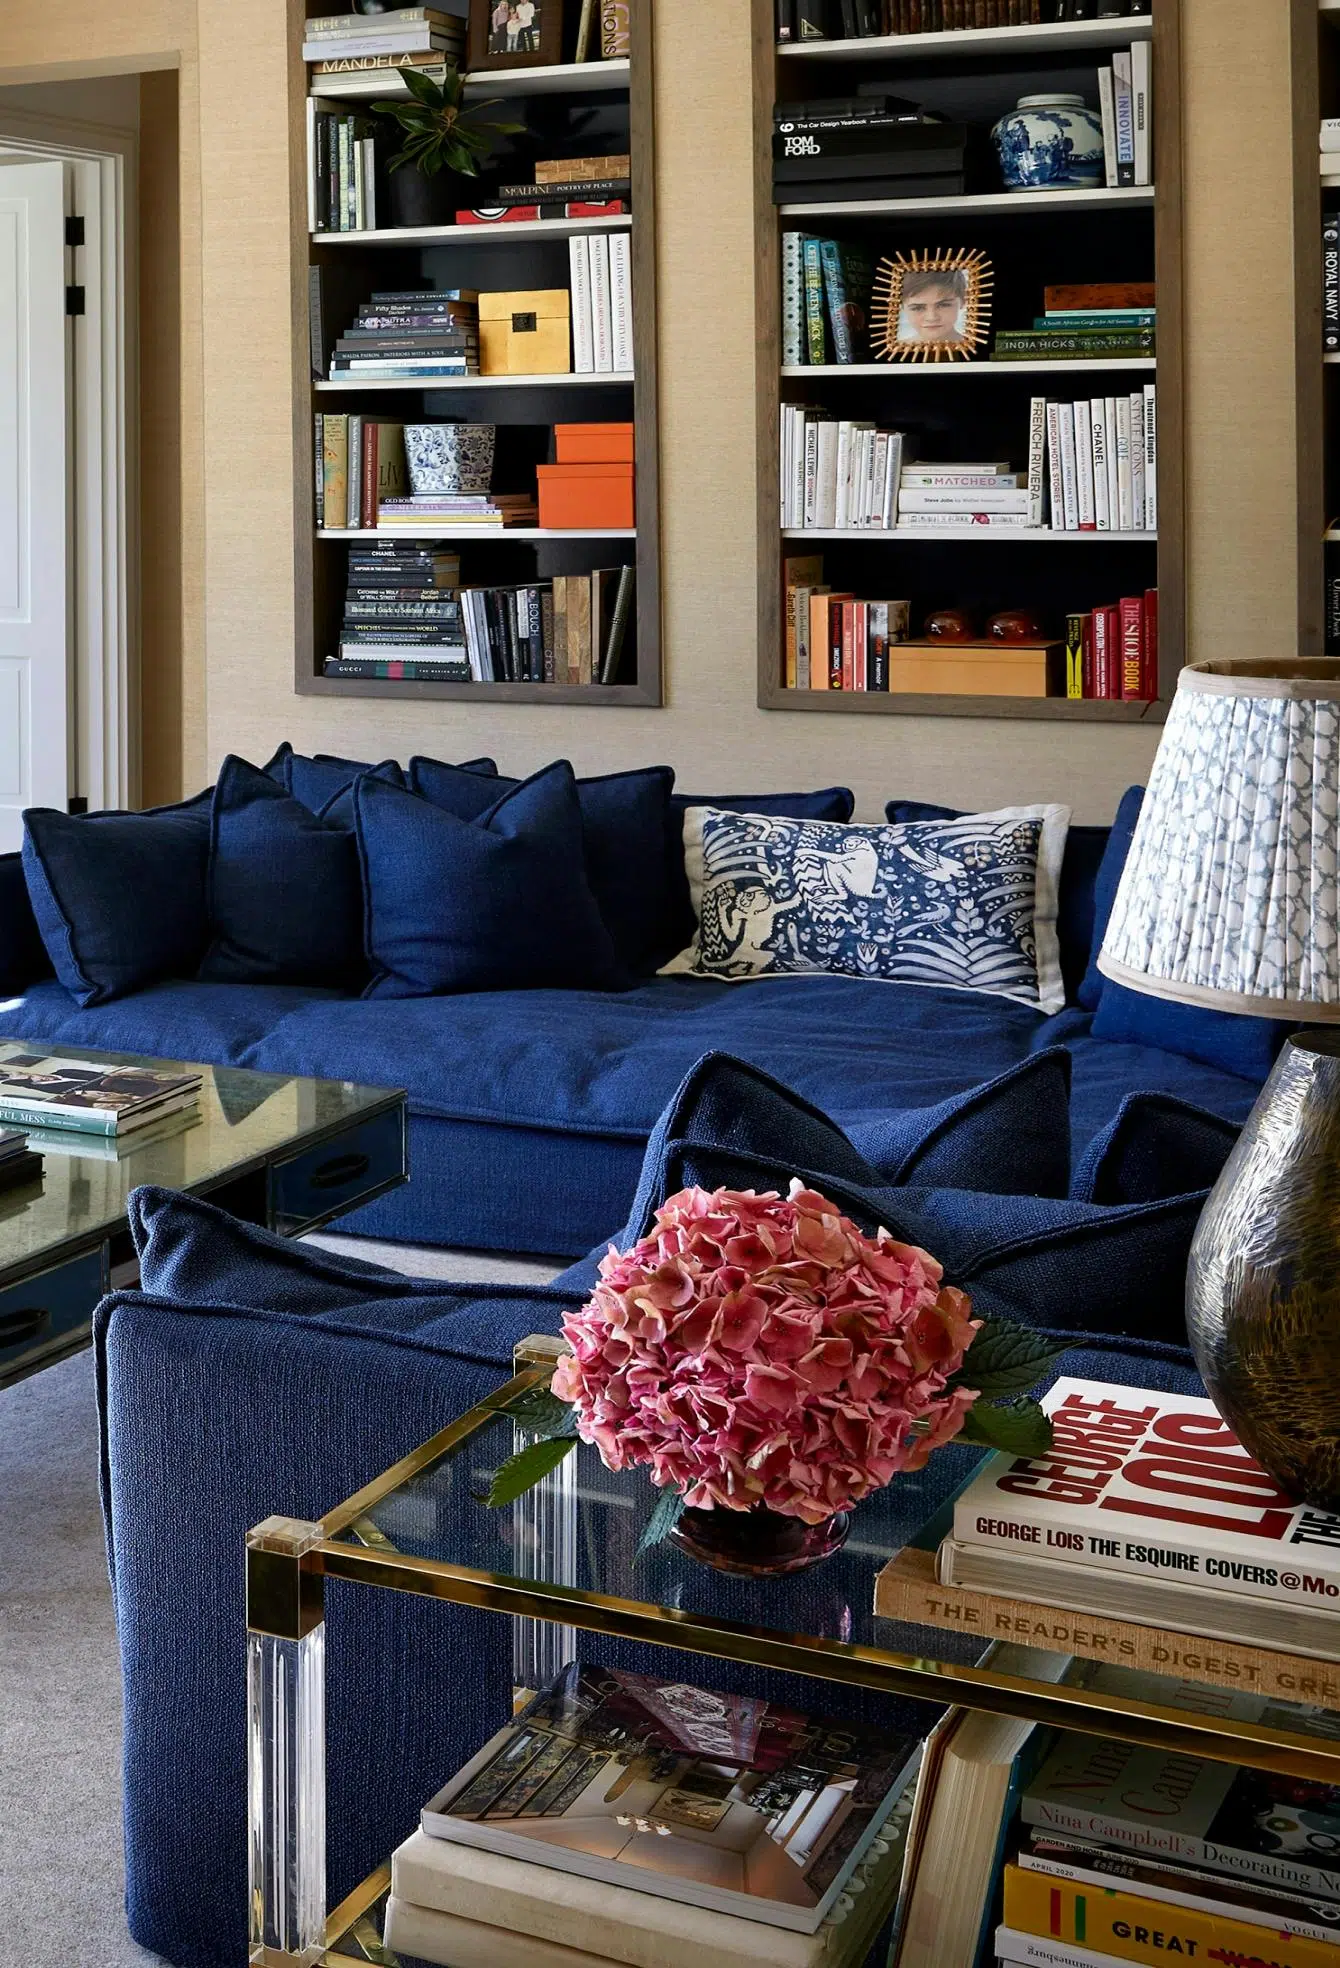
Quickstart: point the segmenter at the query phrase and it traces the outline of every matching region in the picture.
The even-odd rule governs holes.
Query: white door
[[[67,165],[56,161],[22,162],[0,157],[0,853],[17,848],[22,840],[21,813],[26,806],[66,806],[69,792],[71,604],[69,590],[69,366],[67,352],[65,213]]]

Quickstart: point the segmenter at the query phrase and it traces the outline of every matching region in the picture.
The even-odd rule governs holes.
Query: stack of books
[[[1098,86],[1104,144],[1106,186],[1147,186],[1153,183],[1153,115],[1152,44],[1146,39],[1113,53],[1111,66],[1098,70]]]
[[[1067,619],[1067,695],[1072,699],[1095,699],[1115,701],[1153,701],[1159,697],[1158,590],[1154,588],[1088,612],[1072,613]]]
[[[344,620],[338,657],[327,659],[324,673],[335,676],[435,681],[470,681],[471,673],[466,653],[459,597],[460,556],[423,544],[379,541],[350,549]]]
[[[581,159],[537,161],[531,181],[500,185],[476,208],[457,210],[456,219],[459,224],[492,224],[536,220],[616,217],[631,212],[631,160],[629,154],[613,154]]]
[[[408,532],[445,529],[480,531],[500,531],[512,527],[532,527],[536,524],[538,509],[534,496],[523,494],[490,493],[481,495],[423,494],[384,499],[379,508],[378,523],[381,528],[403,529]]]
[[[522,682],[569,685],[614,684],[620,682],[631,651],[636,578],[632,566],[598,569],[588,574],[555,577],[549,582],[462,589],[461,604],[470,679],[477,682]]]
[[[379,87],[394,79],[397,69],[411,66],[440,70],[447,60],[458,64],[464,52],[466,22],[462,12],[417,5],[370,15],[345,13],[306,20],[302,59],[312,65],[313,85],[319,91],[323,76],[369,75]]]
[[[388,1949],[455,1968],[528,1968],[561,1960],[580,1968],[690,1959],[701,1968],[861,1968],[895,1901],[909,1814],[908,1792],[922,1748],[918,1740],[784,1709],[773,1703],[573,1664],[491,1740],[423,1810],[420,1829],[394,1856],[385,1938]]]
[[[969,137],[966,124],[943,121],[910,100],[881,92],[776,105],[774,112],[773,153],[773,202],[841,202],[957,195],[965,191]]]
[[[1158,465],[1156,388],[1150,383],[1139,391],[1069,403],[1048,402],[1045,406],[1051,525],[1053,531],[1156,532],[1158,523],[1157,471]]]
[[[982,524],[1025,528],[1040,525],[1040,487],[1030,487],[1027,473],[1013,472],[1006,463],[966,463],[903,468],[898,497],[898,524],[905,527],[934,528],[966,524]]]
[[[783,365],[788,367],[861,364],[870,360],[869,311],[874,275],[873,257],[862,247],[790,231],[782,234],[783,326]]]
[[[382,500],[404,494],[408,486],[403,424],[382,422],[360,415],[317,412],[314,419],[316,521],[319,528],[334,530],[375,530]]]
[[[569,239],[573,372],[630,374],[634,368],[631,239],[627,232],[580,234]]]
[[[68,1130],[103,1139],[124,1135],[197,1105],[204,1076],[200,1071],[175,1072],[142,1066],[106,1066],[74,1058],[10,1050],[0,1067],[0,1122],[25,1129]]]
[[[479,374],[478,292],[468,288],[381,291],[359,306],[356,321],[335,342],[331,365],[331,380],[401,379],[409,381]]]
[[[993,357],[997,360],[1027,360],[1100,359],[1155,356],[1157,317],[1153,283],[1122,283],[1088,288],[1049,290],[1045,313],[1035,318],[1031,330],[999,330],[994,338]],[[1052,306],[1052,294],[1063,300],[1065,305]]]
[[[315,98],[308,99],[310,177],[309,194],[309,229],[315,233],[347,233],[375,230],[378,222],[375,126],[369,119],[351,112],[334,112],[318,107]]]
[[[900,489],[907,476],[908,437],[902,432],[879,429],[873,422],[835,419],[810,406],[783,405],[781,412],[781,524],[788,530],[888,530],[897,524]]]

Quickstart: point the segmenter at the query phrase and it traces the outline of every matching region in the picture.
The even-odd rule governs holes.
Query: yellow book
[[[1154,1968],[1167,1968],[1170,1962],[1262,1963],[1262,1968],[1338,1968],[1340,1949],[1331,1943],[1297,1937],[1207,1911],[1178,1907],[1121,1890],[1098,1890],[1010,1864],[1005,1868],[1004,1926],[1029,1935]]]

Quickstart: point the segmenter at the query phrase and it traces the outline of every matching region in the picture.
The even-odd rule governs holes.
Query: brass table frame
[[[965,1707],[1321,1782],[1340,1783],[1340,1744],[1077,1687],[1024,1680],[987,1667],[962,1665],[630,1601],[543,1580],[521,1579],[398,1552],[370,1521],[377,1504],[448,1456],[551,1374],[558,1342],[542,1337],[521,1342],[510,1381],[315,1524],[273,1517],[255,1528],[247,1539],[249,1835],[251,1932],[249,1961],[259,1968],[312,1968],[377,1960],[366,1944],[368,1915],[389,1888],[389,1866],[373,1874],[327,1919],[325,1907],[324,1736],[324,1585],[329,1577],[511,1615],[520,1628],[591,1631],[906,1697]],[[546,1508],[542,1484],[531,1508]],[[365,1940],[345,1954],[361,1927]],[[545,1484],[563,1484],[563,1468]]]

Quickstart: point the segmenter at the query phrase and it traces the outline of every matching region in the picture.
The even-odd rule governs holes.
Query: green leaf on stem
[[[679,1521],[686,1507],[683,1495],[675,1490],[665,1489],[658,1492],[655,1504],[639,1541],[635,1556],[639,1557],[667,1539]]]
[[[1028,1391],[1038,1383],[1066,1349],[1030,1330],[1007,1321],[987,1319],[975,1337],[961,1367],[948,1383],[952,1387],[970,1387],[991,1398]]]
[[[515,1501],[554,1471],[577,1446],[576,1438],[557,1437],[534,1442],[505,1461],[495,1473],[486,1501],[490,1508],[501,1508]]]
[[[1037,1402],[1024,1398],[996,1404],[981,1400],[970,1410],[957,1440],[1024,1457],[1031,1457],[1046,1453],[1052,1445],[1052,1424]]]
[[[577,1432],[577,1414],[573,1406],[558,1399],[549,1388],[537,1386],[509,1403],[506,1410],[507,1417],[522,1427],[545,1438],[574,1437]]]

